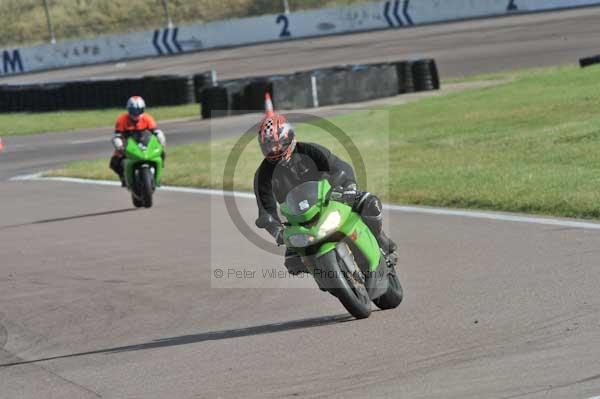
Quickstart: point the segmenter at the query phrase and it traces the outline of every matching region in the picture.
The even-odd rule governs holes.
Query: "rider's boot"
[[[368,194],[362,200],[360,210],[361,217],[365,223],[370,229],[377,239],[378,243],[384,254],[388,263],[394,263],[395,253],[398,245],[386,235],[383,229],[383,218],[381,201],[375,196]]]
[[[386,263],[389,266],[396,266],[398,258],[397,253],[397,245],[392,239],[387,236],[382,229],[381,232],[376,238],[379,244],[382,251],[383,251]]]
[[[110,169],[111,169],[118,175],[121,182],[121,187],[126,187],[126,184],[124,175],[123,164],[122,166],[123,157],[115,153],[111,158],[109,164]]]
[[[397,244],[390,238],[385,233],[382,228],[379,235],[376,238],[379,244],[381,249],[387,254],[391,253],[396,252],[397,248]]]

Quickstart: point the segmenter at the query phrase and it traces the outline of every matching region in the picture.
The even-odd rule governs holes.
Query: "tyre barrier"
[[[242,97],[245,110],[250,111],[260,111],[264,110],[265,97],[265,93],[273,94],[273,84],[269,78],[261,78],[259,79],[253,80],[244,87]]]
[[[207,72],[196,74],[192,76],[192,81],[195,101],[199,103],[201,102],[201,93],[203,89],[216,86],[218,85],[216,71],[212,70]]]
[[[412,73],[414,81],[414,85],[415,91],[437,90],[440,86],[439,77],[435,61],[431,59],[416,60],[412,64]]]
[[[600,55],[595,55],[597,56],[586,57],[579,60],[580,67],[583,68],[596,64],[600,63]]]
[[[124,79],[102,80],[92,80],[23,85],[0,85],[0,112],[30,112],[110,108],[122,108],[131,95],[142,95],[151,106],[176,105],[186,104],[195,102],[195,82],[193,76],[165,75]]]
[[[318,100],[317,93],[313,93],[313,78],[316,81],[311,70],[307,72],[300,72],[290,75],[274,77],[271,81],[271,98],[276,109],[302,109],[315,107],[319,105]],[[264,103],[264,94],[263,101]]]
[[[201,114],[202,118],[207,119],[215,117],[227,116],[229,111],[229,96],[227,88],[222,86],[216,86],[212,87],[207,87],[203,89],[200,96],[201,105]]]
[[[415,91],[415,85],[412,66],[413,63],[408,61],[403,61],[394,63],[398,79],[398,94],[402,94],[411,93]]]
[[[227,93],[229,107],[226,115],[237,115],[248,112],[247,109],[248,108],[246,99],[245,98],[245,87],[252,81],[249,79],[237,79],[223,82],[222,86],[226,89]]]
[[[177,105],[198,102],[202,104],[202,117],[234,115],[246,112],[262,111],[265,93],[269,91],[276,109],[299,109],[363,101],[417,91],[440,89],[440,84],[438,71],[434,59],[360,65],[343,65],[279,76],[244,78],[217,83],[215,71],[211,71],[188,76],[164,75],[135,78],[104,80],[91,80],[29,85],[0,85],[0,112],[47,111],[110,108],[121,108],[132,95],[142,95],[151,106]]]
[[[307,108],[364,101],[418,91],[440,89],[440,83],[438,70],[434,59],[419,60],[361,65],[344,65],[270,77],[260,77],[225,81],[219,84],[224,90],[216,90],[210,87],[199,90],[198,98],[202,98],[202,117],[233,115],[245,112],[260,111],[264,110],[264,96],[266,92],[270,93],[275,108],[283,110]],[[219,113],[211,112],[216,103],[219,107],[225,106],[223,96],[227,97],[227,113],[222,109]],[[211,99],[212,95],[221,97],[218,99]]]
[[[381,64],[377,65],[357,65],[342,70],[328,71],[320,71],[315,74],[317,80],[318,100],[319,105],[323,106],[357,102],[366,101],[378,98],[394,96],[398,94],[398,77],[395,66],[388,64]]]

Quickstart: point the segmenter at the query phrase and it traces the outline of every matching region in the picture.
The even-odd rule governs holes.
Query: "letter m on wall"
[[[2,50],[2,58],[3,74],[10,74],[15,73],[24,72],[24,69],[19,49],[16,49],[12,51]]]

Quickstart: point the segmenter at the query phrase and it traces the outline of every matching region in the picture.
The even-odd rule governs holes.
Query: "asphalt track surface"
[[[0,305],[0,394],[0,398],[267,398],[300,397],[478,398],[589,398],[600,395],[600,361],[599,230],[390,211],[387,228],[399,245],[399,271],[407,296],[397,310],[374,312],[368,320],[352,321],[335,299],[308,286],[311,280],[270,279],[258,283],[278,288],[239,288],[257,283],[234,277],[227,280],[213,278],[215,269],[282,269],[281,258],[249,245],[233,226],[219,196],[158,192],[154,209],[132,211],[127,194],[121,188],[56,182],[6,181],[11,176],[39,171],[77,157],[98,157],[108,152],[99,131],[13,138],[0,158]],[[555,34],[559,42],[566,36],[593,36],[592,27],[584,24],[596,9],[537,15],[541,21],[558,17]],[[192,120],[170,124],[174,143],[208,139],[203,122]],[[486,26],[534,20],[536,16],[468,22],[473,28],[456,43],[485,38]],[[224,136],[247,124],[250,116],[216,121]],[[560,51],[533,46],[529,51],[557,64],[571,48]],[[255,214],[253,200],[237,200],[245,220],[251,221]],[[520,49],[519,31],[530,34],[535,28],[512,26],[515,49]],[[468,54],[464,54],[465,74],[473,72]],[[456,25],[427,27],[433,34]],[[326,40],[350,40],[358,35]]]

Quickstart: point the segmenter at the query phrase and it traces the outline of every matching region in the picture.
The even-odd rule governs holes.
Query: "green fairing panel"
[[[379,265],[381,255],[378,242],[368,227],[357,213],[352,212],[351,208],[343,204],[336,202],[331,202],[327,209],[332,208],[327,213],[334,209],[338,210],[342,215],[342,220],[346,220],[338,230],[351,239],[352,239],[358,248],[369,262],[370,271],[375,271]],[[334,249],[336,243],[326,243],[318,251],[317,256],[320,256]],[[333,244],[333,246],[326,245]]]
[[[318,202],[306,212],[300,220],[289,213],[289,209],[285,203],[281,206],[282,214],[288,218],[288,222],[293,225],[285,228],[284,237],[287,243],[290,236],[301,234],[317,237],[319,229],[322,224],[332,212],[339,212],[343,224],[337,230],[354,241],[357,247],[363,254],[369,263],[370,271],[374,271],[379,267],[381,254],[378,244],[374,236],[368,227],[357,213],[353,212],[351,207],[343,203],[335,201],[330,201],[323,207],[326,200],[326,196],[330,189],[329,183],[324,179],[319,184]],[[335,249],[336,242],[324,242],[320,247],[316,255],[321,256]],[[312,219],[319,210],[321,210],[319,221],[308,228],[298,225],[298,224]],[[298,247],[298,253],[304,254],[304,249]],[[314,207],[317,211],[312,211]]]
[[[340,231],[352,239],[361,252],[364,254],[369,263],[370,271],[375,271],[379,266],[381,254],[378,242],[369,228],[363,221],[361,217],[356,213],[352,213],[341,228]]]
[[[152,134],[145,152],[132,137],[128,138],[125,150],[124,170],[126,175],[127,181],[133,181],[133,174],[136,165],[143,162],[147,162],[155,165],[155,182],[159,186],[163,168],[163,161],[161,156],[163,151],[163,147],[155,136]]]

